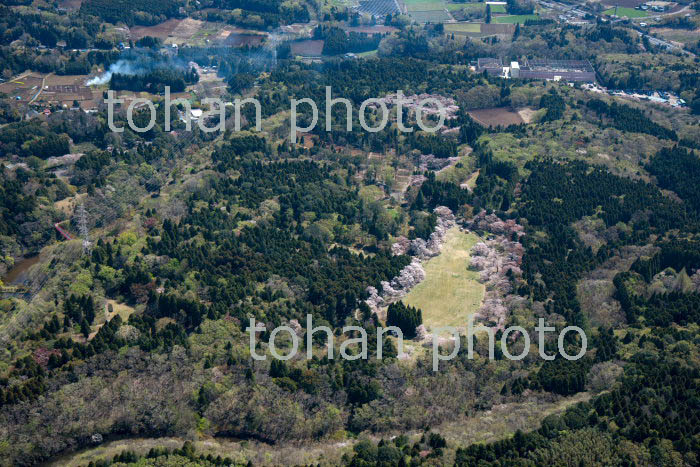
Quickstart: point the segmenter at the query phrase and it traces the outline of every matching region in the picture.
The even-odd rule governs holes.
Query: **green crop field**
[[[478,281],[479,273],[468,269],[470,258],[470,250],[480,239],[475,233],[464,233],[454,226],[448,233],[440,255],[429,260],[423,265],[426,273],[426,279],[415,287],[403,300],[406,304],[420,308],[423,313],[423,320],[426,327],[446,326],[465,327],[468,316],[476,312],[480,306],[485,293],[485,286]]]
[[[541,18],[536,14],[532,14],[528,15],[515,15],[498,17],[494,17],[493,20],[494,23],[505,24],[514,24],[518,23],[522,24],[529,20],[535,20]]]
[[[632,8],[622,7],[617,7],[617,16],[621,17],[626,16],[630,18],[641,18],[649,16],[646,12]],[[603,12],[606,15],[615,15],[615,8],[611,8]]]

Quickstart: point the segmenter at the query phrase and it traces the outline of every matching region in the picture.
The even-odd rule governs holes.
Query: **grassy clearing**
[[[379,187],[375,185],[369,185],[361,188],[359,194],[361,198],[367,202],[375,201],[383,198],[384,194],[383,190]]]
[[[505,5],[491,5],[490,8],[492,13],[506,13],[506,10]]]
[[[378,52],[378,48],[374,50],[358,53],[357,55],[361,57],[365,57],[376,56]]]
[[[446,32],[479,33],[481,32],[481,23],[453,23],[451,24],[445,24],[444,28]]]
[[[473,171],[473,165],[471,155],[471,148],[465,145],[460,154],[459,163],[444,169],[437,173],[437,179],[441,181],[448,181],[459,185],[468,178]]]
[[[479,169],[472,174],[466,182],[467,186],[472,192],[476,186],[476,180],[478,179],[479,173]]]
[[[427,261],[424,265],[426,273],[426,279],[415,287],[403,300],[407,304],[420,308],[423,312],[423,321],[428,329],[437,326],[449,326],[462,327],[466,326],[467,317],[477,311],[483,299],[485,291],[484,285],[478,282],[478,272],[468,270],[471,248],[479,241],[479,237],[472,233],[463,233],[455,226],[448,232],[446,241],[440,255]]]
[[[522,24],[529,20],[535,20],[540,19],[539,15],[535,14],[531,14],[529,15],[515,15],[498,17],[494,17],[493,20],[494,23],[503,24],[514,24],[518,23]]]
[[[108,316],[109,321],[118,314],[122,320],[126,322],[130,316],[135,310],[134,308],[125,304],[119,303],[112,299],[108,299],[105,308],[105,316]],[[109,312],[109,305],[113,306],[112,307],[112,313]]]
[[[611,8],[603,12],[603,14],[611,16],[616,14],[620,17],[626,16],[630,18],[642,18],[648,16],[646,12],[632,8],[622,7],[617,7],[617,13],[615,12],[615,8]]]

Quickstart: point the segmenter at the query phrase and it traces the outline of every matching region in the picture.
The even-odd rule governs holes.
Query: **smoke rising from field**
[[[225,44],[181,49],[175,57],[144,49],[133,49],[123,52],[120,59],[109,66],[107,70],[101,74],[90,79],[86,82],[86,86],[96,86],[108,84],[114,74],[130,76],[147,74],[155,69],[166,68],[187,69],[187,62],[196,62],[203,67],[212,64],[212,58],[217,57],[222,59],[220,63],[226,60],[227,66],[219,67],[219,75],[226,79],[233,75],[243,72],[257,72],[274,69],[278,62],[277,52],[279,47],[286,42],[285,35],[271,32],[261,46],[247,47],[232,47]]]
[[[86,83],[87,86],[102,85],[109,83],[113,74],[116,73],[127,75],[134,75],[143,69],[135,63],[125,59],[121,59],[111,65],[108,70],[101,75],[93,78]]]
[[[144,52],[131,50],[125,57],[110,65],[107,71],[102,74],[91,79],[86,82],[86,86],[101,85],[109,83],[114,73],[129,76],[138,75],[142,75],[159,68],[180,69],[185,69],[185,64],[182,60],[151,52]]]

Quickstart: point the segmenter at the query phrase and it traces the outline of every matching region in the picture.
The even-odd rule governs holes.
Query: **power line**
[[[82,203],[78,205],[76,210],[76,214],[78,218],[78,227],[82,241],[83,254],[89,254],[91,249],[92,244],[89,239],[89,232],[87,224],[87,211]]]

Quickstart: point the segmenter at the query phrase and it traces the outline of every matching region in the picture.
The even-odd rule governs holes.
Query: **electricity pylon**
[[[78,228],[82,239],[82,246],[84,254],[89,254],[91,249],[91,243],[89,239],[89,232],[87,224],[87,212],[83,204],[79,204],[77,208],[76,212],[78,224]]]

